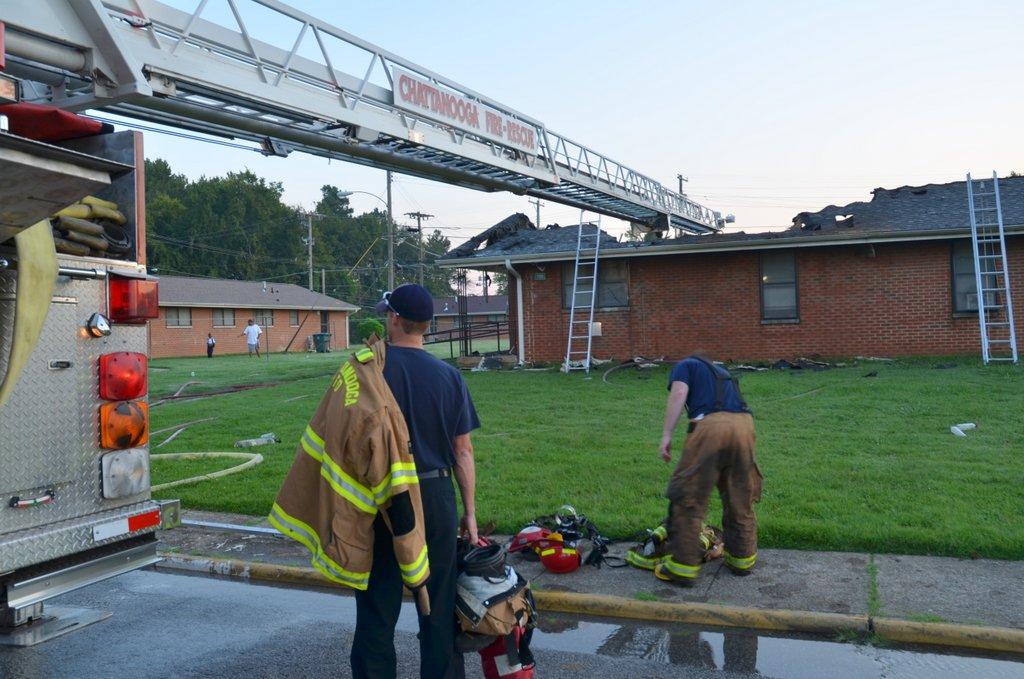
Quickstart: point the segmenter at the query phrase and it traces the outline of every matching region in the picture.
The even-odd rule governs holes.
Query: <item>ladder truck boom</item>
[[[5,24],[6,71],[25,81],[24,100],[54,105],[71,110],[104,110],[136,119],[259,143],[264,154],[285,156],[294,151],[341,159],[484,191],[505,191],[545,199],[614,217],[651,229],[696,233],[713,233],[724,224],[721,215],[604,154],[548,129],[539,121],[277,0],[226,0],[237,27],[231,29],[208,20],[208,0],[198,0],[194,11],[186,12],[153,0],[39,0],[6,6],[0,19]],[[274,16],[276,45],[256,39],[249,29],[259,17]]]

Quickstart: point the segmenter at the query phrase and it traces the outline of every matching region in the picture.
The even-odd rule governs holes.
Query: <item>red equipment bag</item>
[[[11,133],[34,140],[51,143],[110,132],[114,129],[112,125],[51,106],[28,103],[19,103],[0,106],[0,114],[6,115],[9,119]]]
[[[533,657],[529,650],[529,645],[533,629],[516,626],[511,633],[503,637],[499,637],[490,645],[479,651],[483,671],[485,679],[533,679],[535,664]]]

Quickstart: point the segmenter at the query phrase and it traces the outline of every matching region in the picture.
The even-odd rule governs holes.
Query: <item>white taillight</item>
[[[102,457],[102,475],[103,497],[107,499],[114,499],[134,496],[144,492],[150,487],[150,468],[148,450],[141,448],[134,448],[108,453]]]

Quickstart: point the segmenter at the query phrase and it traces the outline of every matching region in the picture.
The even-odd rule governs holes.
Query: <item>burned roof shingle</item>
[[[816,212],[800,212],[793,220],[793,226],[784,230],[749,233],[741,232],[692,235],[646,242],[621,242],[605,232],[601,247],[603,251],[677,245],[708,245],[784,239],[805,240],[846,234],[866,236],[949,230],[966,232],[970,227],[967,205],[966,181],[946,183],[873,190],[871,201],[858,201],[842,206],[831,205]],[[449,253],[444,259],[485,259],[573,252],[576,248],[577,225],[539,230],[534,228],[498,229],[514,218],[528,219],[522,213],[510,217]],[[1000,178],[1000,193],[1005,226],[1024,226],[1024,177]],[[486,240],[486,247],[476,250]]]
[[[852,228],[860,230],[899,232],[970,229],[970,220],[968,212],[966,181],[941,184],[930,184],[919,186],[904,186],[894,189],[879,188],[872,191],[872,200],[854,202],[844,206],[831,205],[816,212],[800,212],[793,220],[794,228],[805,232]],[[1000,178],[1000,193],[1005,225],[1024,225],[1024,177]]]

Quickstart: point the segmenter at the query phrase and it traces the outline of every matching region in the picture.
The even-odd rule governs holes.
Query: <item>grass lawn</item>
[[[1024,431],[1024,369],[1002,366],[984,367],[973,357],[952,359],[958,368],[934,369],[950,359],[865,364],[834,370],[753,373],[742,375],[744,393],[756,414],[759,462],[765,477],[765,493],[758,510],[762,546],[1024,559]],[[533,517],[571,502],[610,536],[625,537],[659,522],[667,507],[662,495],[670,470],[657,456],[667,369],[642,372],[619,371],[608,384],[576,374],[514,372],[465,374],[484,425],[475,435],[478,477],[478,521],[496,520],[502,532],[513,532]],[[187,378],[205,381],[202,386],[290,380],[274,387],[192,401],[166,403],[152,410],[153,429],[206,417],[219,419],[194,426],[155,453],[230,450],[235,440],[274,431],[284,442],[258,448],[267,461],[253,470],[227,478],[171,489],[162,497],[180,497],[186,507],[264,515],[293,459],[295,444],[342,355],[275,356],[261,364],[246,358],[157,359],[153,365],[170,368],[152,373],[154,395],[171,392]],[[227,466],[231,463],[155,463],[152,478],[157,483]],[[965,439],[951,435],[949,425],[970,420],[979,424]],[[720,523],[717,500],[709,512],[712,523]],[[168,435],[155,435],[153,446]]]

